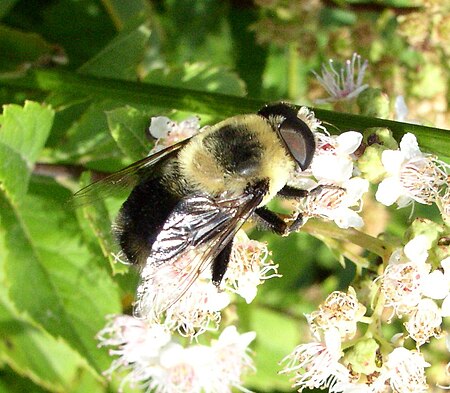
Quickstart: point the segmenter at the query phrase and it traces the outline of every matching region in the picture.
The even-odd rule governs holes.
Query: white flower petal
[[[352,206],[358,202],[361,198],[364,193],[368,191],[369,187],[369,182],[365,179],[355,177],[350,179],[342,185],[347,190],[347,196],[346,200],[349,202],[346,206]]]
[[[208,301],[208,309],[211,311],[219,311],[223,309],[229,305],[230,301],[230,297],[228,293],[222,292],[217,292],[215,287],[213,292],[212,292]]]
[[[402,193],[403,189],[397,179],[392,177],[390,177],[383,180],[379,185],[375,196],[377,201],[387,206],[389,206],[396,202]]]
[[[341,337],[338,329],[336,328],[328,328],[324,333],[324,339],[326,347],[337,362],[342,356],[341,345]]]
[[[384,167],[387,172],[391,175],[398,175],[400,171],[401,167],[405,160],[404,154],[400,151],[386,150],[382,152],[381,160]]]
[[[223,346],[236,344],[241,348],[246,348],[256,337],[256,333],[252,331],[241,334],[240,335],[235,326],[231,325],[231,326],[226,327],[220,335],[218,340],[215,346]]]
[[[428,250],[430,247],[429,241],[425,235],[418,235],[411,240],[405,245],[404,250],[405,255],[409,258],[409,260],[413,261],[417,263],[424,263],[428,256]]]
[[[363,137],[361,133],[354,131],[349,131],[339,135],[336,139],[337,145],[336,151],[340,154],[351,154],[355,152],[360,145]]]
[[[444,275],[445,275],[447,281],[450,283],[450,257],[447,257],[441,261],[441,265],[444,271]]]
[[[314,176],[317,180],[326,180],[334,182],[339,184],[347,180],[351,177],[353,169],[353,163],[349,156],[337,156],[330,154],[323,154],[316,156],[311,165],[311,169]]]
[[[450,296],[449,294],[444,300],[441,306],[441,313],[442,317],[450,317]],[[449,342],[449,351],[450,349],[450,340]],[[450,338],[450,335],[449,336]]]
[[[341,208],[336,210],[335,214],[333,219],[337,225],[341,228],[346,229],[350,227],[359,228],[363,226],[364,222],[362,219],[354,210],[346,208]]]
[[[183,356],[185,349],[180,344],[176,343],[171,343],[161,350],[159,359],[162,366],[166,368],[173,367],[173,365],[178,363]]]
[[[167,137],[170,130],[171,129],[170,124],[173,123],[169,118],[163,116],[159,116],[157,117],[152,117],[151,119],[151,123],[149,129],[150,133],[154,138],[158,139]]]
[[[438,270],[434,270],[436,271],[431,272],[428,276],[424,278],[422,289],[424,295],[433,299],[443,299],[449,294],[449,290],[447,281],[443,273]]]
[[[415,135],[411,133],[406,133],[402,138],[400,145],[401,152],[402,152],[407,160],[408,160],[415,157],[423,155],[420,150]]]

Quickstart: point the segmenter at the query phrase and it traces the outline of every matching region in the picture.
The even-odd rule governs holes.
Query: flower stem
[[[376,254],[381,257],[383,261],[387,261],[395,246],[387,241],[376,238],[353,228],[343,229],[333,223],[320,220],[309,220],[302,228],[303,231],[317,237],[327,237],[332,239],[346,242],[350,242],[359,246],[366,250]]]

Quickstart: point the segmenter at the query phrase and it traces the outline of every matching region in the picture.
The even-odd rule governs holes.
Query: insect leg
[[[232,249],[233,241],[230,241],[222,250],[215,259],[212,264],[212,280],[213,284],[217,287],[219,286],[227,269]]]
[[[287,223],[277,214],[271,211],[265,207],[261,207],[257,209],[256,208],[255,212],[258,217],[262,219],[263,223],[271,230],[276,233],[280,235],[287,235],[289,232]]]
[[[278,192],[278,195],[285,197],[297,199],[305,198],[309,193],[309,191],[295,188],[295,187],[290,186],[286,185]]]

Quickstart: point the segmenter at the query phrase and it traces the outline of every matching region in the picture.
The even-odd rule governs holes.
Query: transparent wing
[[[162,162],[172,157],[188,142],[189,138],[166,148],[152,155],[135,162],[121,170],[110,175],[87,186],[76,192],[70,202],[73,207],[77,208],[104,198],[108,196],[125,190],[135,186],[144,178],[151,176],[152,171],[156,169],[155,167]]]
[[[180,202],[171,214],[152,247],[152,251],[143,270],[142,283],[138,292],[135,310],[135,315],[139,317],[149,317],[158,319],[162,312],[174,305],[189,289],[202,272],[210,266],[213,261],[234,236],[242,225],[256,209],[261,202],[264,194],[261,189],[256,192],[242,195],[236,198],[219,200],[215,200],[205,195],[194,195],[186,198]],[[154,293],[155,288],[152,284],[160,281],[159,275],[168,271],[173,272],[170,267],[184,260],[176,269],[176,273],[172,280],[168,279],[167,285],[159,288],[160,293]],[[150,277],[145,273],[151,272]],[[170,287],[170,291],[165,290]]]
[[[251,199],[251,195],[224,201],[216,201],[205,195],[195,195],[184,199],[177,205],[167,220],[152,247],[152,251],[146,263],[158,266],[167,262],[180,255],[186,251],[195,247],[199,247],[206,242],[219,238],[221,234],[231,229],[238,222],[234,222],[241,216],[245,216],[241,204],[246,202]]]

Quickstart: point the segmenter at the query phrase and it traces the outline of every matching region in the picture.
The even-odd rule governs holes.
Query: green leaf
[[[293,319],[274,311],[261,308],[252,309],[251,318],[250,330],[255,331],[257,335],[256,343],[254,350],[257,355],[255,358],[255,364],[257,372],[247,378],[246,383],[255,390],[268,391],[280,390],[283,391],[289,391],[289,384],[287,377],[278,375],[278,371],[281,370],[280,361],[286,356],[299,344],[301,333],[298,322]],[[280,331],[280,327],[282,330],[282,334],[273,334]]]
[[[44,389],[39,386],[32,383],[29,379],[21,377],[8,368],[3,368],[5,369],[0,370],[0,393],[21,393],[25,392],[30,393],[48,393],[47,389]]]
[[[103,160],[112,158],[115,159],[121,158],[120,151],[116,148],[116,144],[111,136],[109,131],[105,112],[115,108],[116,104],[110,101],[104,101],[90,104],[65,132],[65,137],[61,139],[57,149],[48,152],[50,160],[58,160],[77,162],[82,164],[87,161]]]
[[[27,101],[23,107],[16,105],[8,105],[4,106],[3,114],[0,118],[0,124],[1,128],[0,137],[0,143],[8,146],[13,150],[17,152],[27,164],[31,168],[38,156],[49,134],[52,125],[54,114],[53,110],[38,103]]]
[[[128,0],[126,3],[121,0],[103,0],[103,4],[110,16],[118,30],[121,30],[128,22],[136,19],[136,17],[143,13],[149,14],[149,4],[144,0]]]
[[[60,0],[56,1],[35,2],[31,1],[19,1],[9,14],[7,19],[11,24],[25,31],[36,31],[49,41],[64,49],[69,60],[68,66],[73,69],[77,67],[93,56],[111,40],[116,31],[101,2],[89,0]]]
[[[222,67],[213,67],[209,64],[205,63],[185,63],[183,66],[166,69],[161,69],[153,70],[145,77],[144,81],[146,82],[196,90],[222,93],[231,95],[242,96],[246,93],[245,86],[241,79],[239,79],[238,75]]]
[[[88,95],[100,98],[112,98],[131,105],[142,106],[148,105],[149,102],[156,103],[162,108],[167,108],[193,112],[197,114],[208,114],[215,115],[221,118],[238,114],[255,112],[264,105],[265,101],[216,93],[149,84],[136,83],[118,80],[93,78],[89,76],[50,70],[35,70],[22,77],[13,78],[0,77],[0,85],[20,87],[38,88],[47,91],[59,91],[76,92],[82,96]],[[363,130],[374,127],[385,127],[391,129],[396,139],[400,140],[405,133],[410,132],[416,135],[420,146],[425,151],[439,155],[443,159],[450,161],[450,134],[448,130],[389,120],[320,109],[314,109],[316,116],[325,123],[329,123],[336,127],[329,127],[330,131]]]
[[[130,269],[124,264],[119,262],[113,255],[118,255],[119,251],[117,243],[113,237],[111,228],[112,224],[109,213],[104,200],[99,195],[99,199],[80,207],[77,213],[79,218],[80,226],[86,239],[89,244],[95,244],[100,246],[103,256],[108,259],[113,273],[113,275],[126,273]],[[88,185],[92,182],[88,173],[84,173],[81,178],[80,186],[83,187]],[[85,225],[88,224],[89,228]]]
[[[54,112],[49,108],[33,102],[27,101],[24,107],[16,105],[10,105],[4,106],[4,110],[0,118],[0,193],[4,193],[6,198],[13,204],[17,203],[23,196],[26,192],[31,170],[49,134],[51,128]]]
[[[130,31],[124,31],[119,34],[102,50],[95,56],[79,68],[79,72],[97,76],[133,80],[137,78],[138,67],[144,56],[144,52],[151,33],[146,25],[141,25]]]
[[[0,143],[0,193],[4,193],[7,198],[13,203],[16,203],[26,193],[30,174],[30,170],[26,163],[22,158],[20,154],[13,150],[8,146]]]
[[[7,297],[5,288],[2,286],[0,294],[0,338],[0,348],[1,358],[20,375],[28,377],[35,383],[52,392],[68,392],[78,379],[79,369],[84,367],[84,363],[81,357],[61,340],[57,340],[25,318],[20,316],[10,303]]]
[[[16,72],[24,69],[23,67],[45,60],[46,56],[50,60],[52,55],[55,51],[55,47],[43,39],[40,35],[33,33],[23,32],[0,24],[0,53],[9,55],[0,57],[0,72]],[[5,5],[3,0],[0,4],[0,16],[2,12],[2,9]]]
[[[120,312],[121,308],[117,289],[104,269],[99,268],[92,260],[82,245],[79,231],[75,217],[67,208],[66,201],[69,195],[66,190],[55,184],[34,185],[21,204],[13,205],[1,194],[0,205],[0,215],[6,250],[5,258],[7,278],[10,296],[18,309],[26,312],[52,335],[56,337],[61,336],[75,349],[99,372],[107,367],[110,361],[105,351],[99,351],[94,338],[95,334],[103,327],[105,315]]]
[[[109,128],[112,136],[123,153],[134,161],[140,160],[148,154],[150,146],[145,137],[145,130],[149,124],[149,115],[130,106],[126,106],[109,111],[106,114]]]
[[[0,3],[0,19],[4,17],[14,5],[19,0],[2,0]]]
[[[97,349],[93,336],[104,324],[103,315],[120,310],[115,288],[106,273],[97,267],[89,265],[89,261],[80,245],[75,217],[68,212],[64,201],[68,196],[66,190],[55,184],[42,188],[35,184],[31,188],[32,194],[26,194],[31,169],[40,152],[50,131],[54,111],[28,101],[23,108],[15,105],[6,106],[1,118],[0,147],[0,178],[2,182],[0,193],[0,229],[2,236],[2,271],[6,272],[2,288],[7,288],[11,300],[17,309],[26,312],[52,335],[64,337],[71,346],[88,358],[89,362],[99,371],[110,361],[107,355]],[[75,371],[70,375],[62,373],[78,368],[79,358],[70,358],[67,354],[69,350],[26,320],[20,319],[15,321],[16,327],[24,330],[23,337],[18,335],[18,330],[8,324],[1,325],[13,346],[3,347],[5,355],[12,367],[45,386],[71,385],[67,380],[75,378]],[[4,292],[1,298],[2,316],[14,312]],[[13,351],[17,348],[34,348],[34,357],[24,357],[20,351]],[[104,304],[103,297],[109,299],[109,304]],[[72,289],[76,287],[78,291],[75,297]]]

